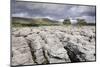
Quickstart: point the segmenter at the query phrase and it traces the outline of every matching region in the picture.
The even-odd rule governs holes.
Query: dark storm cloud
[[[95,21],[95,7],[93,6],[86,6],[72,5],[63,5],[65,4],[62,5],[58,4],[54,4],[40,3],[28,2],[24,2],[18,1],[16,2],[13,0],[12,5],[12,16],[23,17],[49,17],[53,18],[57,20],[60,19],[64,19],[68,17],[69,17],[73,19],[79,18],[83,18],[87,20],[88,21]]]

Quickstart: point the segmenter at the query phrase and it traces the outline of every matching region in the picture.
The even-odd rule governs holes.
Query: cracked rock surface
[[[12,38],[12,52],[11,50],[12,56],[11,55],[12,61],[12,65],[16,66],[17,65],[30,65],[43,64],[60,63],[77,62],[89,61],[93,61],[97,60],[95,58],[96,55],[95,50],[95,37],[96,39],[95,32],[95,26],[81,26],[83,27],[70,26],[66,27],[62,26],[41,26],[39,27],[20,27],[12,28],[12,34],[11,32]]]

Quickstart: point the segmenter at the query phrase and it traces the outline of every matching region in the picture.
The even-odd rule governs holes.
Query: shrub
[[[63,22],[63,24],[71,24],[71,23],[70,19],[65,19]]]
[[[88,23],[84,20],[86,19],[77,19],[77,24],[80,25],[86,25]]]

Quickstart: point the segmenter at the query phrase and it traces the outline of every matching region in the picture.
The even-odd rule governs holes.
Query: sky
[[[87,20],[85,21],[93,23],[95,22],[95,18],[96,14],[95,6],[78,5],[65,4],[61,4],[47,3],[40,3],[32,2],[18,1],[12,0],[11,11],[11,16],[15,17],[19,17],[32,18],[36,18],[40,17],[41,19],[41,17],[48,18],[53,20],[57,20],[62,21],[64,19],[69,18],[73,20],[78,19],[76,18],[81,18]]]

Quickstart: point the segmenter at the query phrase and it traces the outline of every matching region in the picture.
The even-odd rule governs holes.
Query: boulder
[[[12,64],[13,66],[18,65],[29,65],[34,64],[34,60],[33,62],[32,57],[29,46],[28,45],[26,40],[24,39],[26,38],[20,37],[16,37],[12,36]]]

